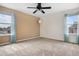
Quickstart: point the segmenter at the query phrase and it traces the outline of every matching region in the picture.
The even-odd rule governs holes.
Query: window
[[[0,17],[0,35],[7,34],[8,35],[9,34],[10,36],[11,32],[11,28],[12,16],[6,14],[2,14],[1,12]]]
[[[67,32],[65,33],[70,34],[68,33],[73,34],[77,33],[77,16],[69,16],[68,15],[66,24],[67,26]]]
[[[76,14],[72,15],[67,15],[66,18],[65,31],[65,36],[64,37],[66,42],[77,43],[79,43],[78,32],[78,28],[79,26],[78,21],[79,21],[78,17],[79,15],[74,15]]]

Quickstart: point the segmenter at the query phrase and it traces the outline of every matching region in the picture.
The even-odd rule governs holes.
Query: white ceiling
[[[36,9],[29,9],[26,7],[32,7],[33,6],[34,7],[38,4],[36,3],[1,3],[0,5],[10,8],[20,11],[25,12],[23,13],[28,13],[35,16],[41,17],[48,14],[57,12],[64,11],[71,9],[79,8],[79,3],[43,3],[42,6],[51,6],[52,8],[53,9],[49,9],[45,10],[44,8],[45,14],[43,14],[39,11],[34,14],[33,15],[33,11]]]

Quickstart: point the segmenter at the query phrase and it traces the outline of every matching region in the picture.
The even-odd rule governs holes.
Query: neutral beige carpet
[[[79,55],[79,46],[75,44],[73,44],[62,42],[49,39],[41,38],[37,38],[35,39],[29,40],[22,42],[14,44],[7,45],[5,46],[1,46],[0,49],[0,55],[3,56],[71,56],[74,55],[72,56]]]

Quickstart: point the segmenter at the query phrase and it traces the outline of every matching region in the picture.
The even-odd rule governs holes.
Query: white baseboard
[[[18,40],[15,42],[19,42],[32,39],[40,37],[41,36],[36,36],[38,37],[27,38],[27,39]],[[6,45],[11,43],[9,42],[5,42],[7,43],[1,43],[0,46]]]
[[[55,38],[44,37],[40,36],[43,38],[50,39],[58,41],[64,41],[64,39],[60,40]]]
[[[25,39],[18,40],[15,42],[19,42],[32,39],[40,37],[41,36],[36,36],[38,37],[34,37]]]

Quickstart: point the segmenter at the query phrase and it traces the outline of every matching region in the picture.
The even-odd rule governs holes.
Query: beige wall
[[[14,13],[16,17],[16,34],[17,40],[20,40],[29,38],[36,37],[40,35],[40,26],[38,22],[39,18],[34,16],[23,13],[18,11],[7,8],[0,6],[0,12],[7,13]]]
[[[11,42],[10,41],[10,36],[0,36],[0,44],[5,43]]]

